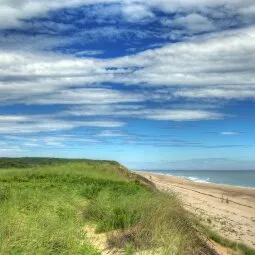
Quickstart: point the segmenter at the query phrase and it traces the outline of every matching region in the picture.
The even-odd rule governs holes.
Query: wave
[[[210,180],[210,178],[208,178],[204,179],[192,176],[176,175],[175,175],[168,173],[161,173],[154,171],[150,171],[153,173],[155,173],[161,175],[174,176],[176,177],[188,179],[194,182],[207,183],[211,183]]]
[[[211,183],[210,180],[210,178],[203,179],[196,177],[191,177],[193,176],[188,177],[184,177],[183,175],[183,177],[195,182],[206,183]]]
[[[254,176],[255,178],[255,171],[223,171],[225,172],[219,171],[193,171],[189,170],[185,171],[163,171],[156,170],[158,171],[151,171],[152,173],[171,176],[175,176],[180,178],[184,178],[191,181],[199,183],[204,183],[222,185],[233,186],[243,188],[250,188],[255,189]]]

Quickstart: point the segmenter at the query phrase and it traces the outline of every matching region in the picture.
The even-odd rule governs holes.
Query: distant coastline
[[[179,177],[187,179],[194,182],[203,183],[232,186],[243,188],[250,188],[255,189],[255,170],[199,170],[137,170],[137,172],[150,172],[156,174]]]

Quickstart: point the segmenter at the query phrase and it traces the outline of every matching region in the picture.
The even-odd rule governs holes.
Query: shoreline
[[[182,179],[196,183],[202,183],[211,185],[216,185],[230,187],[245,189],[253,189],[255,192],[255,187],[244,186],[236,185],[221,183],[217,183],[201,180],[192,180],[191,178],[183,176],[178,176],[169,174],[165,174],[161,172],[154,172],[139,170],[134,170],[132,171],[138,174],[141,173],[150,173],[154,175],[160,175],[165,176],[174,177]],[[255,170],[250,170],[253,171]]]
[[[241,187],[229,185],[217,184],[193,181],[187,178],[174,176],[152,172],[136,171],[136,173],[146,178],[155,184],[158,189],[163,192],[170,192],[174,191],[182,201],[186,209],[199,216],[204,222],[223,236],[235,241],[242,242],[255,249],[255,188]]]

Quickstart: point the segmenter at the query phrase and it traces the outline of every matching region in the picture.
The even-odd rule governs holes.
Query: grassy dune
[[[115,162],[95,161],[62,162],[58,160],[52,161],[47,165],[43,160],[36,164],[28,164],[31,160],[20,160],[21,168],[9,168],[7,159],[0,170],[0,254],[84,254],[89,255],[100,254],[87,238],[83,227],[92,224],[98,233],[107,232],[109,246],[123,249],[128,254],[132,254],[137,251],[148,250],[157,254],[212,254],[202,239],[199,228],[184,210],[174,194],[167,195],[156,192],[147,187],[148,183],[132,174]],[[15,167],[19,167],[19,163],[15,163]],[[29,169],[23,166],[29,165]]]

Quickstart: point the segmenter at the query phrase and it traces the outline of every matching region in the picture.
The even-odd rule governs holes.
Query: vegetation
[[[106,161],[102,160],[98,161],[99,160],[83,159],[74,159],[54,158],[50,158],[30,157],[26,157],[24,158],[0,158],[0,169],[2,168],[6,169],[13,168],[28,168],[41,166],[48,165],[55,165],[68,163],[75,162],[87,163],[91,164],[95,164],[99,162],[101,163],[105,162],[106,163],[110,163],[113,165],[118,165],[118,163],[114,161]]]
[[[209,239],[225,247],[230,248],[234,251],[239,252],[238,254],[251,255],[255,255],[255,250],[242,243],[235,242],[223,237],[214,231],[213,232],[210,228],[206,228],[206,233]]]
[[[200,226],[193,221],[183,208],[174,194],[167,195],[153,191],[153,186],[147,181],[133,174],[117,163],[112,161],[69,160],[55,159],[43,159],[27,158],[14,160],[16,168],[10,168],[13,159],[0,159],[0,165],[7,168],[0,171],[0,254],[81,254],[92,255],[100,254],[87,238],[83,227],[92,224],[98,233],[107,232],[109,246],[123,249],[126,254],[133,254],[138,250],[143,250],[158,254],[213,254],[207,246],[200,233]],[[30,168],[24,168],[27,164]]]

